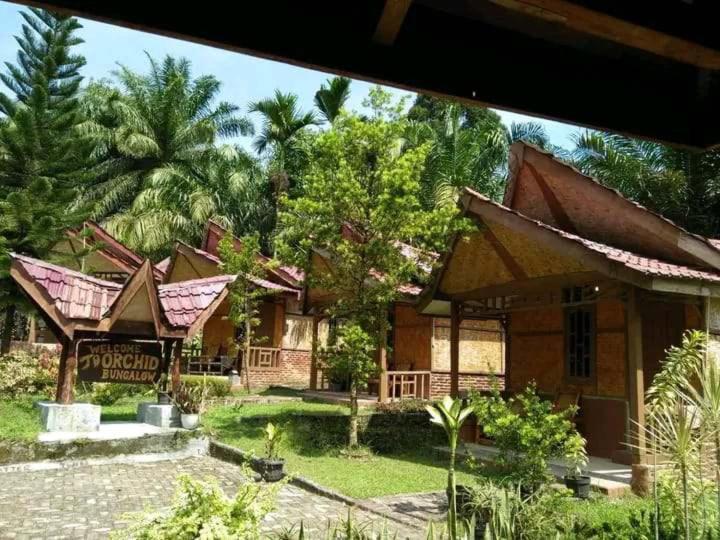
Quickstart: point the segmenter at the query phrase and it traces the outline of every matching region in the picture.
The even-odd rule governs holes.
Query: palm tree
[[[262,170],[257,160],[246,152],[236,147],[224,146],[215,151],[205,153],[191,166],[181,163],[156,168],[147,180],[145,186],[128,210],[110,217],[106,223],[107,229],[143,253],[159,258],[165,255],[176,238],[192,244],[200,240],[205,225],[211,218],[238,236],[258,231],[266,238],[274,226],[274,211],[271,193],[268,193]]]
[[[291,186],[293,177],[301,167],[302,155],[301,143],[303,134],[308,127],[319,124],[314,112],[304,112],[299,108],[297,95],[276,90],[273,97],[254,102],[249,105],[249,112],[254,113],[259,113],[262,117],[263,124],[260,132],[256,137],[252,145],[258,154],[270,154],[270,179],[277,193],[284,192]]]
[[[332,124],[342,110],[350,95],[350,88],[351,80],[345,77],[335,77],[329,80],[315,93],[314,102],[316,107],[327,123]]]
[[[622,135],[585,131],[575,137],[575,148],[570,155],[578,168],[633,200],[670,218],[694,232],[710,235],[720,233],[720,220],[717,215],[720,208],[720,152],[714,151],[699,153],[683,149],[671,148],[657,143],[629,138]]]
[[[409,114],[411,121],[406,140],[407,145],[431,144],[423,176],[423,203],[430,208],[454,203],[463,187],[471,187],[496,200],[502,196],[507,168],[507,157],[510,145],[517,140],[524,140],[543,148],[548,146],[548,138],[541,124],[530,122],[511,125],[509,129],[503,124],[497,114],[486,109],[466,107],[460,104],[419,96]]]
[[[101,219],[117,213],[115,220],[122,220],[124,212],[129,211],[136,199],[151,183],[151,179],[158,170],[172,169],[178,174],[199,175],[198,164],[207,162],[218,138],[253,134],[252,124],[245,118],[237,115],[238,107],[225,102],[215,103],[221,82],[209,75],[192,78],[190,62],[186,59],[176,59],[168,56],[160,63],[149,57],[150,69],[148,74],[138,74],[125,67],[115,73],[120,89],[100,83],[93,84],[86,92],[84,103],[85,111],[90,119],[81,126],[82,132],[92,137],[96,145],[94,174],[97,180],[84,194],[85,200],[94,203],[94,218]],[[121,238],[127,240],[131,247],[139,247],[134,237]]]

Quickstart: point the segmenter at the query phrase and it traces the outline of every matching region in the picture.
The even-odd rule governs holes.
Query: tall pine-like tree
[[[21,32],[16,38],[19,48],[16,63],[6,62],[6,71],[0,75],[7,92],[0,92],[0,176],[0,307],[4,312],[4,321],[0,339],[0,353],[7,352],[12,334],[15,313],[24,300],[8,274],[8,252],[12,251],[42,258],[47,256],[67,227],[77,225],[83,219],[82,210],[73,210],[78,188],[82,182],[88,147],[74,130],[81,120],[78,98],[81,81],[80,70],[85,63],[83,57],[72,52],[73,47],[83,42],[76,34],[81,27],[77,20],[33,8],[21,14],[24,20]]]

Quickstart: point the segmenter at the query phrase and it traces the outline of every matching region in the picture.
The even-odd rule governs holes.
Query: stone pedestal
[[[237,371],[238,370],[233,369],[228,376],[228,380],[230,384],[231,390],[237,390],[242,388],[242,381]]]
[[[137,415],[137,421],[140,422],[163,428],[176,427],[180,427],[180,413],[176,406],[171,404],[160,404],[153,402],[146,402],[138,404]]]
[[[98,431],[100,426],[101,410],[100,406],[87,403],[59,404],[54,402],[40,402],[38,405],[41,415],[41,423],[44,431],[51,432],[93,432]]]

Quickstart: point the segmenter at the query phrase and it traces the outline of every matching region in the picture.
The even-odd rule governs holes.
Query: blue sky
[[[167,54],[186,57],[191,61],[195,74],[212,74],[222,82],[221,99],[241,106],[245,113],[248,102],[270,96],[277,87],[297,94],[304,109],[311,109],[314,94],[319,87],[330,75],[324,73],[201,45],[87,20],[80,20],[84,27],[78,35],[86,42],[77,49],[88,60],[82,74],[89,79],[109,78],[119,62],[136,71],[145,71],[147,67],[145,52],[159,59]],[[0,62],[15,61],[17,45],[13,36],[19,33],[22,20],[19,14],[20,6],[0,1]],[[498,111],[505,123],[532,120],[543,122],[553,143],[560,146],[571,147],[570,135],[578,129],[573,126],[546,120],[540,120],[510,112]],[[358,110],[372,84],[354,80],[349,106],[350,110]],[[406,93],[399,90],[392,90],[399,96]],[[242,145],[248,145],[250,141],[244,140]],[[258,118],[252,118],[257,127]]]

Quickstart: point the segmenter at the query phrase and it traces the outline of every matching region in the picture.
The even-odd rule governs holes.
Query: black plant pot
[[[276,482],[280,480],[284,477],[284,469],[285,459],[270,459],[262,458],[258,460],[260,471],[259,471],[263,479],[267,482]]]
[[[567,488],[572,490],[576,498],[581,499],[588,499],[590,494],[591,480],[589,476],[565,476],[564,481]]]
[[[487,520],[485,516],[480,514],[475,514],[474,540],[485,540],[485,533],[487,525]]]
[[[166,392],[160,391],[162,392],[158,392],[157,396],[157,400],[158,404],[163,405],[167,405],[171,403],[170,395]]]

